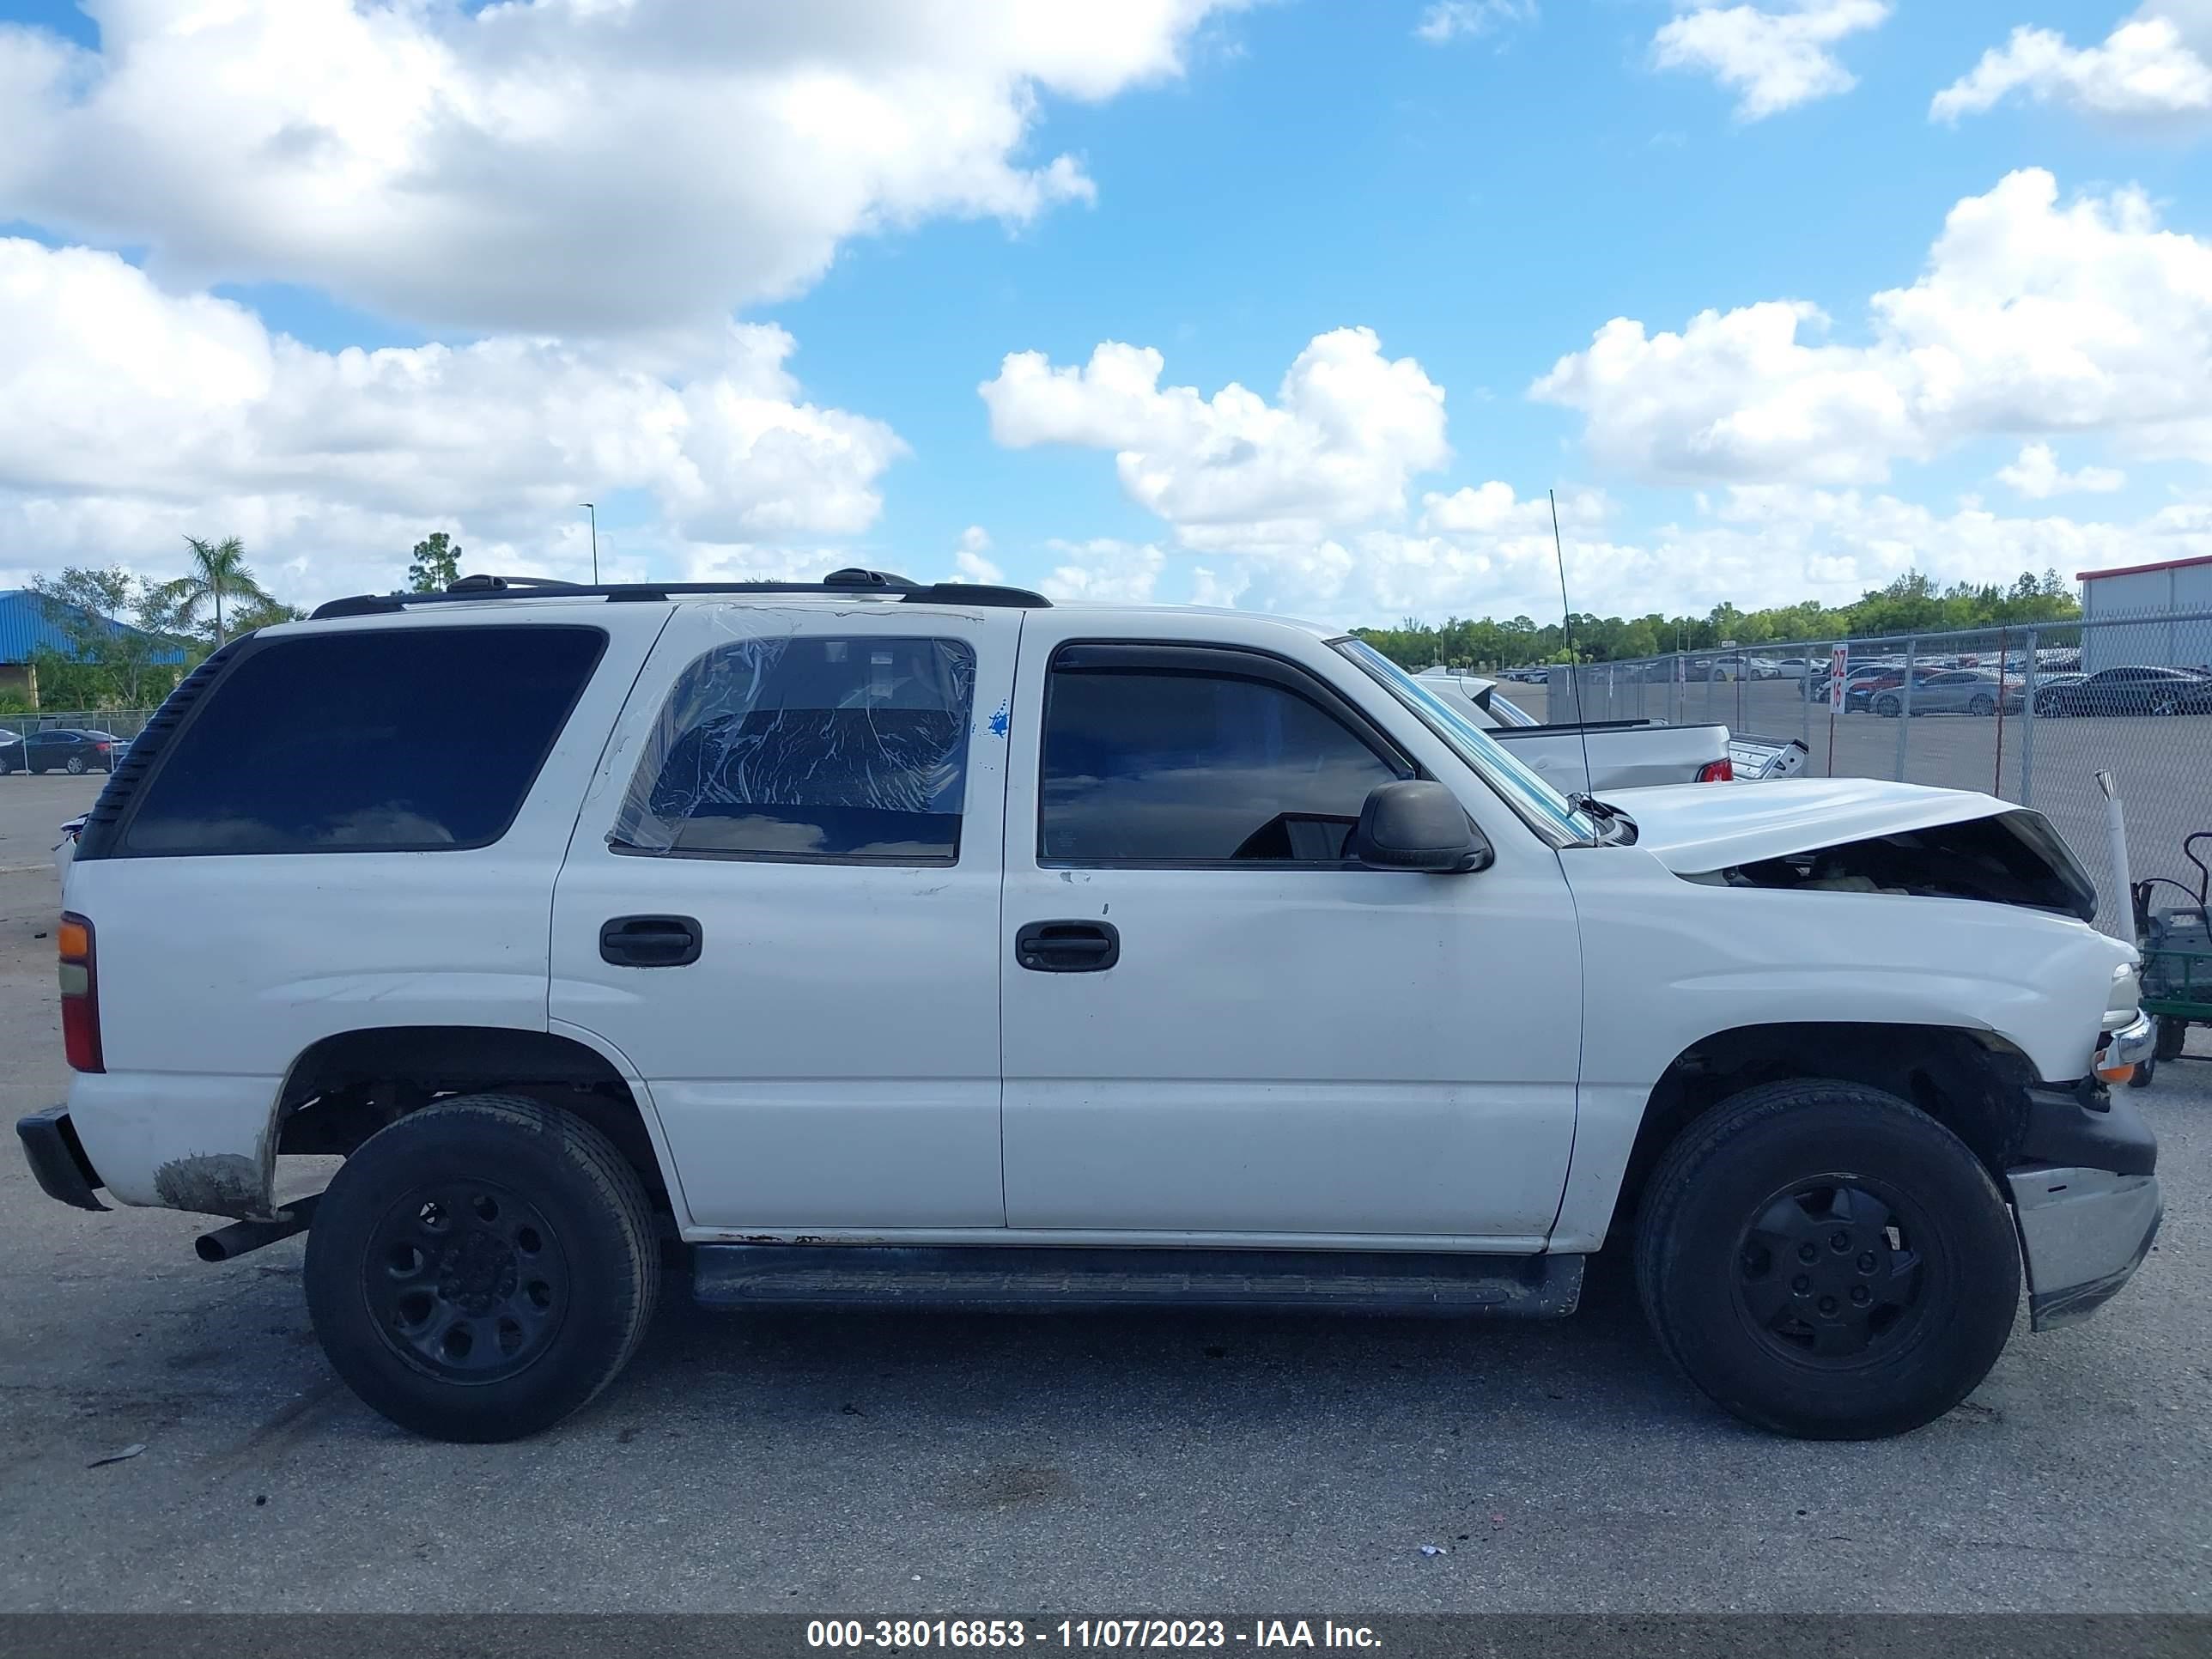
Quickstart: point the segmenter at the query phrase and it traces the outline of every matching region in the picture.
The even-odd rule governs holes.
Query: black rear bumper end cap
[[[70,1123],[66,1107],[57,1106],[19,1118],[16,1127],[29,1166],[41,1189],[53,1200],[83,1209],[100,1212],[110,1208],[94,1195],[101,1183]]]

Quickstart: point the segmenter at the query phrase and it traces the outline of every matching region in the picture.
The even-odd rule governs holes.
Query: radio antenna
[[[1571,609],[1568,596],[1563,547],[1554,491],[1547,489],[1563,605],[1563,638],[1569,659],[1570,681],[1574,690],[1574,710],[1580,741],[1583,767],[1583,793],[1586,797],[1593,787],[1594,778],[1589,762],[1587,730],[1581,689],[1582,678],[1572,641],[1571,627]]]

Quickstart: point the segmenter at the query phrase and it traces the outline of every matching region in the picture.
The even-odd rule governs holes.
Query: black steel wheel
[[[318,1206],[307,1243],[304,1279],[313,1325],[334,1369],[365,1402],[401,1426],[438,1439],[477,1442],[516,1439],[549,1427],[590,1401],[627,1364],[649,1321],[659,1284],[658,1236],[641,1178],[603,1133],[576,1117],[526,1097],[488,1095],[441,1101],[381,1129],[342,1164]]]
[[[1948,1413],[1985,1377],[2008,1340],[2018,1302],[2021,1264],[2009,1211],[1986,1170],[1949,1130],[1899,1098],[1848,1081],[1802,1080],[1757,1087],[1717,1104],[1675,1138],[1646,1184],[1636,1225],[1636,1268],[1644,1308],[1662,1346],[1697,1386],[1729,1412],[1762,1427],[1809,1438],[1872,1438],[1906,1432]]]
[[[559,1234],[537,1207],[501,1182],[482,1179],[425,1182],[396,1199],[373,1231],[361,1265],[363,1291],[380,1334],[397,1355],[440,1377],[458,1382],[490,1382],[517,1374],[551,1346],[570,1306],[570,1276]]]
[[[1875,1192],[1857,1176],[1831,1172],[1775,1194],[1745,1228],[1738,1255],[1736,1294],[1739,1308],[1762,1340],[1781,1354],[1800,1360],[1853,1362],[1906,1337],[1923,1307],[1922,1261],[1905,1225],[1905,1205],[1893,1195]]]

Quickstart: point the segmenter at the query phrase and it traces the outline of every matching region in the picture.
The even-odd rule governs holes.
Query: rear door
[[[1001,1228],[998,957],[1005,727],[1021,613],[850,603],[685,605],[671,621],[625,708],[559,878],[554,905],[550,1009],[555,1030],[576,1030],[620,1052],[647,1084],[693,1225],[714,1232],[763,1232]]]

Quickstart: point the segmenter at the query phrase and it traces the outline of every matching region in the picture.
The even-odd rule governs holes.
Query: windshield
[[[1361,641],[1347,638],[1334,641],[1334,647],[1389,690],[1523,817],[1558,838],[1586,842],[1601,840],[1595,823],[1549,784],[1516,759],[1449,700]]]

